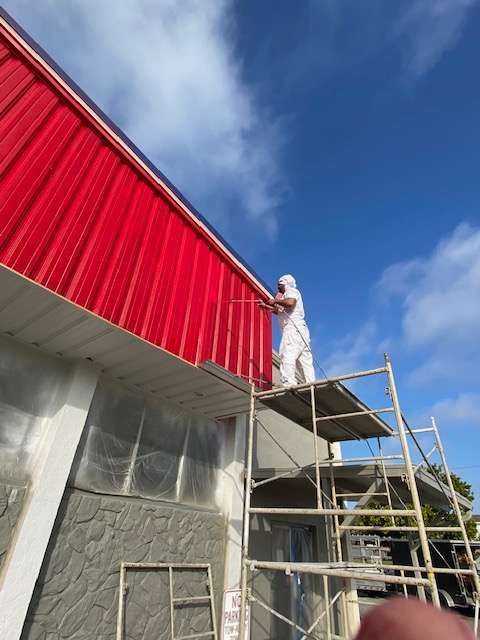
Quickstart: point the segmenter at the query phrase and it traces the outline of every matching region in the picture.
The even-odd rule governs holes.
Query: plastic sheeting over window
[[[2,479],[25,480],[28,476],[34,461],[36,449],[44,434],[50,418],[56,414],[63,404],[64,385],[69,382],[69,365],[60,359],[49,356],[36,349],[21,344],[7,338],[0,337],[0,472]]]
[[[186,414],[179,411],[174,405],[141,396],[105,380],[101,380],[97,387],[71,473],[70,484],[81,489],[104,493],[126,495],[210,507],[215,506],[223,448],[223,437],[222,426],[206,418]]]

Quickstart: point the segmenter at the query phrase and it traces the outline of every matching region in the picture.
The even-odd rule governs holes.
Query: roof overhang
[[[378,465],[372,464],[357,464],[353,465],[336,463],[333,467],[336,488],[338,493],[366,493],[374,481],[382,478]],[[450,504],[446,496],[451,496],[449,488],[444,484],[439,485],[434,476],[420,467],[416,472],[416,480],[421,502],[442,509],[449,509]],[[410,493],[406,479],[406,470],[404,464],[388,464],[385,469],[392,489],[391,494],[392,501],[395,508],[401,508],[401,499],[406,503],[411,501]],[[288,478],[283,478],[273,481],[274,485],[285,483],[285,487],[295,483],[296,488],[295,493],[299,494],[312,493],[313,505],[315,498],[314,494],[315,490],[305,474],[314,479],[315,475],[315,470],[313,465],[303,471],[295,471]],[[285,473],[285,469],[264,469],[254,469],[253,474],[254,480],[261,480]],[[457,498],[461,507],[468,511],[472,508],[471,502],[457,492]],[[320,468],[321,477],[329,478],[329,467]],[[386,503],[386,497],[371,496],[372,501]],[[277,490],[282,494],[281,488]]]
[[[140,392],[147,393],[176,404],[186,411],[217,419],[245,413],[249,410],[250,386],[214,363],[203,363],[199,366],[195,366],[147,341],[113,324],[0,264],[0,332],[19,341],[36,347],[45,352],[71,360],[88,359],[104,374]]]

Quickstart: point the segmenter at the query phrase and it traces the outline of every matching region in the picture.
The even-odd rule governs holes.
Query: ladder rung
[[[204,632],[196,634],[187,635],[185,636],[176,637],[172,640],[189,640],[197,638],[208,637],[214,636],[214,631],[209,631],[211,632]]]
[[[405,431],[405,435],[409,435],[413,433],[413,434],[420,433],[432,432],[435,430],[432,428],[420,428],[418,429],[413,429]],[[399,437],[400,434],[398,432],[394,432],[391,437]]]
[[[199,602],[204,602],[209,601],[211,600],[211,596],[199,596],[197,597],[172,598],[172,602],[176,604],[182,603]]]

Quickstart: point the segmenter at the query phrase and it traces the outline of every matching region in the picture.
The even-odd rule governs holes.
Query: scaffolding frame
[[[480,582],[458,499],[453,484],[444,449],[436,423],[433,417],[431,427],[420,429],[410,429],[402,414],[390,357],[385,353],[383,367],[317,380],[307,383],[258,391],[252,383],[247,439],[242,550],[240,623],[240,640],[246,640],[246,608],[257,603],[272,614],[303,633],[302,640],[307,638],[346,639],[353,637],[356,631],[356,621],[352,620],[347,605],[347,594],[351,592],[354,579],[402,585],[404,596],[408,597],[407,586],[416,586],[419,598],[426,600],[426,589],[433,604],[440,608],[440,600],[435,575],[441,573],[472,576],[474,586],[473,596],[475,609],[474,632],[478,632]],[[310,390],[311,428],[313,438],[314,463],[299,466],[273,435],[269,434],[296,466],[288,471],[257,482],[252,477],[254,435],[258,423],[257,408],[264,398]],[[269,515],[301,515],[324,516],[326,522],[331,518],[333,562],[302,563],[257,561],[249,557],[250,517],[256,514]],[[317,574],[322,576],[323,582],[324,611],[309,629],[305,630],[252,594],[249,585],[250,575],[259,570]],[[376,415],[391,412],[395,418],[396,429],[390,436],[399,438],[402,452],[401,456],[383,456],[379,436],[358,436],[353,428],[341,427],[355,439],[366,440],[374,437],[378,439],[379,455],[363,458],[335,458],[332,446],[332,437],[328,442],[328,460],[320,459],[318,450],[319,424],[326,420],[346,419],[366,415]],[[377,564],[371,567],[343,560],[345,534],[351,530],[359,531],[406,532],[417,534],[423,557],[423,565],[388,565],[388,569],[398,571],[399,575],[388,575]],[[392,406],[324,416],[317,413],[315,388],[377,375],[386,375],[386,390]],[[423,517],[415,472],[427,462],[434,451],[438,451],[450,496],[445,493],[459,526],[426,526]],[[311,508],[251,507],[251,496],[255,488],[299,472],[303,473],[315,487],[317,505]],[[468,558],[468,569],[454,568],[437,568],[433,566],[427,533],[444,533],[455,532],[461,534]],[[379,475],[365,493],[336,493],[334,467],[359,460],[374,463]],[[413,508],[398,508],[394,508],[385,460],[402,459],[405,466],[405,478]],[[332,631],[331,610],[334,603],[330,600],[328,577],[339,579],[342,588],[335,596],[335,602],[339,603],[342,637]],[[357,516],[385,516],[391,521],[388,526],[360,526],[353,523]],[[416,433],[434,433],[435,447],[425,456],[415,437]],[[425,461],[414,467],[408,441],[409,435],[413,438]],[[385,496],[389,509],[364,508],[371,496]],[[330,496],[322,489],[320,468],[328,470]],[[396,518],[407,516],[415,521],[415,526],[398,525]],[[326,618],[326,629],[318,634],[312,632],[322,618]],[[359,499],[355,508],[344,508],[343,501],[347,498]],[[404,576],[407,571],[413,573],[415,577]],[[331,504],[327,509],[324,503],[325,499]],[[314,471],[313,479],[306,471]],[[382,482],[385,489],[380,491]]]
[[[125,601],[128,588],[127,575],[127,570],[146,571],[168,571],[169,583],[168,593],[169,597],[170,625],[171,640],[191,640],[205,638],[212,638],[218,640],[217,622],[215,608],[215,603],[211,565],[207,563],[196,563],[126,562],[122,561],[120,567],[120,584],[118,600],[118,606],[116,640],[125,640]],[[208,604],[210,608],[210,614],[212,630],[180,636],[175,636],[175,609],[181,606]],[[174,571],[196,571],[205,572],[205,584],[208,595],[200,596],[174,597]]]

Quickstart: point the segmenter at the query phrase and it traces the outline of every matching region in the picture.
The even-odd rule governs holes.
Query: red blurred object
[[[264,287],[205,222],[195,215],[180,195],[128,142],[51,64],[4,19],[0,19],[0,263],[81,306],[195,365],[208,359],[245,378],[271,381],[271,323],[269,315],[254,305],[229,305],[231,298],[254,300],[269,295]]]

